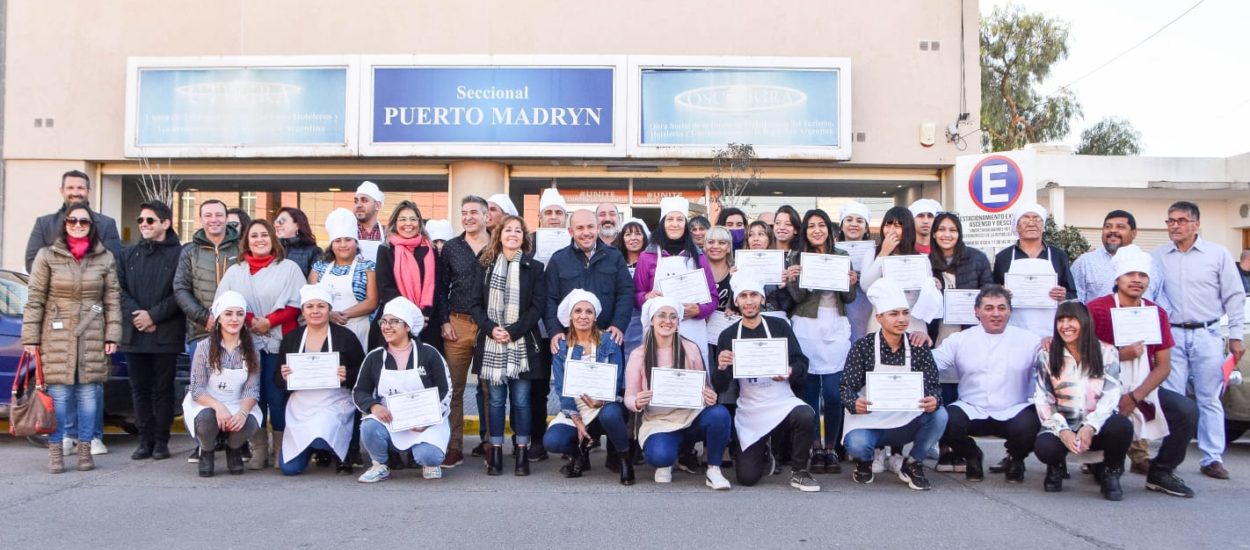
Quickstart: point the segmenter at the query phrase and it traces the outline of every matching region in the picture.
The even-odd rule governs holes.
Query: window
[[[179,233],[182,238],[189,241],[194,232],[196,223],[195,208],[195,194],[192,192],[182,192],[180,195],[180,206]]]

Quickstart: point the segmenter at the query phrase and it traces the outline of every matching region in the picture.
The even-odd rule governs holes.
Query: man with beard
[[[357,220],[358,228],[358,236],[357,241],[360,255],[370,261],[376,262],[377,250],[386,237],[386,231],[378,219],[378,215],[383,205],[384,195],[374,182],[366,181],[357,188],[354,200],[354,214]]]
[[[1104,220],[1101,237],[1102,247],[1081,255],[1072,263],[1071,270],[1078,299],[1087,304],[1094,299],[1111,294],[1115,281],[1114,257],[1118,249],[1132,245],[1137,235],[1137,226],[1135,218],[1131,213],[1123,210],[1113,210],[1107,214]],[[1156,300],[1163,270],[1156,263],[1152,272],[1156,276],[1150,277],[1149,286],[1146,290],[1145,297],[1152,301]]]
[[[620,214],[619,210],[615,204],[609,202],[605,202],[598,205],[595,213],[599,228],[599,237],[604,244],[610,246],[618,233],[620,220]]]
[[[487,214],[486,227],[488,231],[493,231],[506,216],[519,216],[520,214],[509,196],[505,194],[496,194],[491,196],[487,199],[488,207]]]

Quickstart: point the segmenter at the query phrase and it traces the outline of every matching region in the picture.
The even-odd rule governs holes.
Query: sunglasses
[[[153,217],[143,217],[141,216],[136,218],[136,223],[140,225],[154,225],[158,224],[161,220],[157,218]]]
[[[65,225],[67,226],[90,227],[92,224],[92,218],[85,218],[67,217],[64,221]]]

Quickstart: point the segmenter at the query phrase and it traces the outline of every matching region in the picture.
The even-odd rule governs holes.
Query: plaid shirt
[[[358,240],[381,241],[383,236],[382,233],[382,229],[380,223],[375,222],[371,230],[367,231],[358,225]]]

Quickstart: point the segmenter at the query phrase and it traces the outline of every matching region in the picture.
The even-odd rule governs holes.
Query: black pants
[[[1169,435],[1163,439],[1157,455],[1151,462],[1151,469],[1156,468],[1164,472],[1171,472],[1183,462],[1190,442],[1197,432],[1198,410],[1195,402],[1180,394],[1163,388],[1158,388],[1159,403],[1169,430]]]
[[[531,420],[531,441],[541,444],[547,431],[548,401],[552,386],[551,381],[551,368],[552,356],[550,352],[550,340],[544,339],[539,342],[540,346],[540,361],[545,367],[548,375],[544,378],[531,381],[530,388]]]
[[[805,469],[810,456],[812,444],[815,437],[815,414],[809,405],[799,405],[794,408],[771,433],[762,437],[738,455],[735,465],[735,470],[738,483],[744,486],[752,486],[759,482],[764,476],[771,475],[771,459],[768,441],[781,433],[788,433],[791,447],[792,470]]]
[[[176,369],[177,354],[126,353],[136,426],[139,431],[141,445],[150,445],[158,442],[168,444],[170,437],[170,431],[174,416],[174,384]]]
[[[1123,469],[1126,455],[1134,434],[1131,420],[1117,413],[1111,415],[1092,439],[1090,450],[1104,452],[1103,464],[1110,468]],[[1048,431],[1037,435],[1034,448],[1037,458],[1043,463],[1056,466],[1064,463],[1069,451],[1058,436]]]
[[[1034,405],[1026,407],[1009,420],[997,420],[990,418],[975,420],[970,420],[965,411],[958,406],[948,405],[946,409],[948,416],[947,426],[940,442],[950,448],[957,456],[969,459],[979,456],[980,451],[972,436],[992,436],[1006,439],[1007,452],[1013,459],[1024,460],[1032,450],[1041,425]]]
[[[201,441],[217,441],[218,436],[222,433],[218,425],[215,411],[209,407],[200,411],[194,420],[196,438]],[[249,414],[244,425],[241,430],[233,432],[225,432],[227,447],[231,449],[240,449],[259,428],[259,426],[254,417]],[[205,447],[203,451],[208,452],[212,451],[212,447]]]

